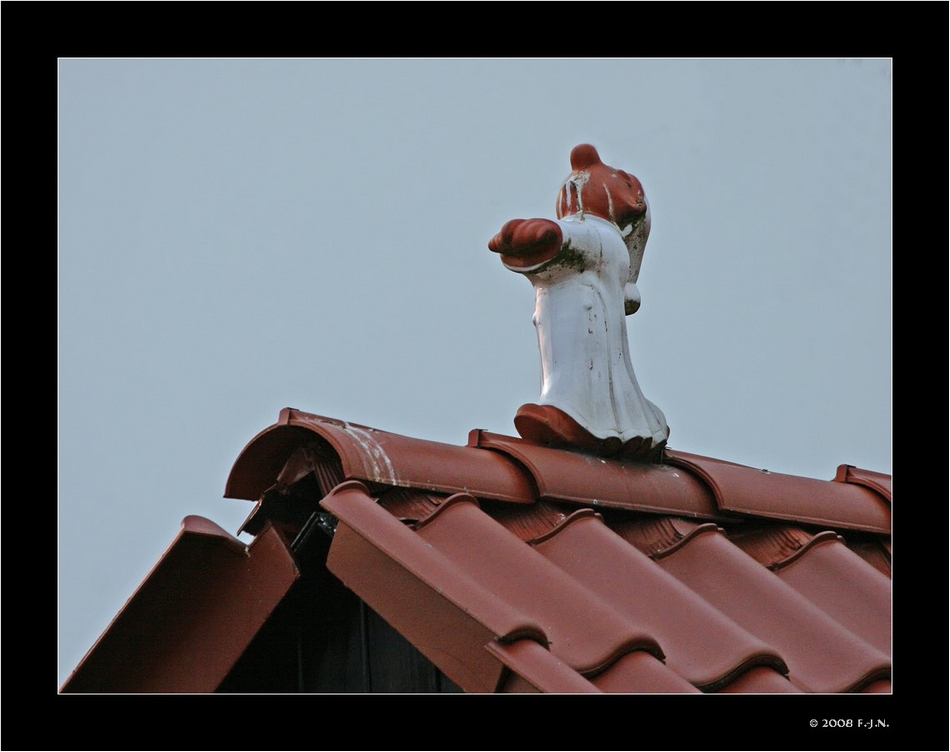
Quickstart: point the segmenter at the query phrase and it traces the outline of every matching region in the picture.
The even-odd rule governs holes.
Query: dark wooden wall
[[[459,688],[414,647],[330,573],[322,564],[313,563],[277,608],[220,687],[218,692],[263,693],[429,693],[462,692]],[[309,562],[326,561],[325,551],[310,551]]]

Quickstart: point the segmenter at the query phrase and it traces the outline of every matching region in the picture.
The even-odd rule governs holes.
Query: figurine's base
[[[660,456],[666,441],[654,446],[651,437],[636,437],[624,443],[618,437],[600,438],[593,435],[565,412],[553,406],[528,403],[519,408],[514,419],[516,429],[521,437],[534,443],[562,447],[571,447],[603,455],[625,455],[648,459]]]

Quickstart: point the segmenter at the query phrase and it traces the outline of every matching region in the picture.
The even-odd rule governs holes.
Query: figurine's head
[[[639,292],[636,287],[644,250],[649,236],[651,223],[649,206],[642,185],[636,177],[622,170],[610,167],[602,162],[595,147],[589,144],[580,144],[572,149],[570,157],[572,171],[559,191],[556,207],[557,218],[562,219],[568,216],[589,214],[609,220],[618,227],[630,254],[629,284],[625,296],[625,310],[627,314],[635,313],[640,305]]]
[[[580,213],[589,214],[610,220],[616,224],[625,238],[634,231],[641,236],[641,245],[645,244],[649,229],[649,208],[642,185],[636,177],[624,171],[608,166],[602,162],[595,147],[589,144],[581,144],[573,148],[570,157],[572,171],[559,191],[556,208],[558,218]]]

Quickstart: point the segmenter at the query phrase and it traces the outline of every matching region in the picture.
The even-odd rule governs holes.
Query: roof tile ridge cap
[[[468,446],[504,453],[516,460],[521,460],[516,453],[523,449],[528,451],[539,450],[545,453],[564,453],[574,457],[582,457],[621,466],[633,464],[646,469],[653,468],[662,468],[665,464],[665,449],[659,460],[645,460],[635,456],[619,454],[603,454],[578,447],[542,444],[519,437],[496,433],[483,429],[476,428],[469,431]]]
[[[519,437],[511,437],[500,434],[495,434],[484,429],[475,428],[470,430],[466,447],[483,450],[505,457],[521,474],[529,485],[533,493],[533,497],[536,502],[540,498],[541,493],[538,479],[524,458],[510,448],[505,446],[492,445],[492,440],[509,441],[517,443],[529,443]]]
[[[841,542],[844,546],[844,539],[837,533],[833,531],[823,531],[816,534],[803,544],[794,552],[785,558],[767,565],[767,568],[772,571],[777,571],[786,567],[797,561],[808,551],[820,545],[836,542]]]
[[[892,475],[862,468],[848,464],[842,464],[837,467],[835,476],[832,481],[869,488],[882,496],[889,505],[892,501],[892,492],[890,486]],[[874,478],[862,474],[863,472],[888,478],[888,484],[876,482]],[[851,470],[857,471],[852,474]]]
[[[342,427],[346,421],[313,413],[295,408],[285,407],[280,410],[277,425],[291,425],[301,423],[325,423]],[[367,426],[360,426],[364,428],[370,428]]]
[[[778,479],[786,478],[818,483],[834,483],[839,479],[825,480],[808,476],[786,473],[725,461],[710,457],[681,452],[679,453],[666,453],[669,464],[686,469],[696,475],[709,486],[721,512],[727,514],[731,512],[727,506],[728,502],[723,495],[723,491],[712,473],[702,466],[703,461],[747,471],[751,473],[760,473]],[[829,524],[829,520],[825,518],[809,518],[796,515],[790,516],[775,515],[775,519],[783,519],[801,524],[815,525],[820,524],[824,525]],[[850,481],[846,485],[867,487],[867,484]]]
[[[280,417],[282,424],[306,429],[327,441],[341,463],[345,475],[348,479],[359,471],[351,463],[353,449],[360,456],[364,469],[372,469],[374,474],[373,481],[389,485],[402,486],[403,484],[388,454],[373,434],[380,434],[410,441],[418,441],[409,437],[364,425],[317,415],[289,408],[283,408]]]
[[[404,441],[421,443],[455,449],[480,449],[491,452],[491,449],[470,441],[466,444],[459,444],[416,437],[354,422],[317,415],[285,407],[281,412],[281,421],[276,425],[293,425],[309,429],[328,441],[338,453],[342,453],[338,441],[334,441],[334,437],[340,437],[341,433],[353,441],[363,452],[371,451],[360,438],[373,441],[373,448],[382,451],[382,447],[373,435],[377,434],[382,437],[389,437],[395,442]],[[289,417],[283,421],[285,411],[289,411]],[[322,426],[327,426],[329,430],[320,430]],[[480,431],[483,429],[473,429],[473,431]]]
[[[411,437],[370,426],[339,419],[331,418],[288,408],[284,408],[290,412],[286,420],[286,425],[294,425],[307,428],[329,440],[331,435],[337,435],[332,429],[336,429],[350,435],[355,432],[364,433],[376,433],[401,439],[407,439],[413,441],[420,440]],[[324,426],[330,427],[330,431],[318,430]],[[281,411],[281,418],[284,418],[284,411]]]
[[[672,449],[668,448],[664,448],[663,457],[664,461],[669,461],[671,464],[684,463],[688,465],[696,461],[707,461],[729,466],[757,470],[761,470],[752,466],[706,455],[680,450]]]
[[[683,456],[683,453],[676,454],[670,451],[664,451],[664,458],[668,465],[685,469],[690,472],[700,480],[705,483],[711,492],[716,503],[720,510],[725,502],[721,490],[713,477],[703,466],[692,459],[694,457],[715,462],[722,462],[713,458],[704,457],[697,455]],[[727,462],[727,464],[739,467],[745,467]]]
[[[410,436],[359,423],[315,414],[291,408],[284,408],[281,412],[279,424],[294,425],[310,429],[329,440],[329,436],[315,428],[324,425],[338,429],[348,434],[355,432],[377,434],[388,436],[398,440],[403,439],[410,441],[426,441],[430,443],[441,443]],[[448,446],[458,446],[453,444],[444,444]]]
[[[490,443],[494,440],[509,441],[528,444],[534,446],[541,446],[532,444],[520,437],[506,435],[493,432],[486,429],[478,428],[474,428],[469,431],[467,445],[470,447],[489,448],[484,445]]]
[[[496,638],[503,644],[521,639],[530,639],[545,647],[549,646],[549,640],[542,626],[535,619],[521,619],[521,614],[506,601],[500,601],[495,594],[487,590],[453,562],[431,546],[425,546],[425,556],[438,558],[440,566],[445,570],[452,570],[457,582],[464,580],[471,593],[475,593],[483,604],[493,604],[496,609],[499,603],[503,604],[500,608],[505,618],[512,619],[505,632],[496,630],[496,626],[483,621],[481,613],[469,612],[472,617],[494,633]],[[377,541],[366,537],[364,529],[353,527],[352,523],[341,517],[332,507],[340,495],[349,491],[358,491],[379,511],[381,520],[388,518],[395,524],[394,530],[404,530],[407,535],[422,543],[423,539],[380,506],[365,484],[357,480],[347,480],[335,487],[320,503],[321,507],[332,514],[371,544],[377,547]],[[461,602],[457,601],[445,587],[440,587],[415,565],[419,560],[411,561],[401,554],[405,550],[397,552],[386,546],[384,553],[430,588],[436,589],[440,595],[458,607],[468,611]],[[477,500],[462,492],[453,496],[458,497],[451,505],[471,500],[478,506]],[[422,522],[426,522],[448,505],[448,498],[436,511]]]
[[[699,525],[679,540],[667,548],[659,551],[655,551],[648,554],[652,559],[657,560],[664,558],[674,553],[699,536],[712,533],[719,533],[725,535],[724,529],[718,525],[710,522]]]
[[[545,480],[532,464],[530,452],[540,451],[542,456],[554,454],[564,454],[589,460],[595,460],[603,464],[622,469],[628,467],[632,464],[644,470],[663,471],[667,470],[667,464],[662,459],[658,461],[645,461],[624,455],[603,455],[571,447],[540,444],[522,438],[493,433],[484,429],[472,429],[469,434],[468,447],[481,449],[503,455],[520,469],[531,484],[537,499],[545,497],[550,489],[545,488]],[[555,498],[582,504],[591,500],[561,497],[555,494]]]

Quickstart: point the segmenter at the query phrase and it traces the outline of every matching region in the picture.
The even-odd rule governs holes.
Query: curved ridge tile
[[[809,692],[842,692],[855,691],[870,681],[890,677],[890,662],[887,656],[848,630],[789,585],[730,543],[722,533],[705,526],[670,554],[657,559],[660,566],[747,630],[775,647],[789,666],[789,678],[797,685]]]
[[[606,526],[601,518],[590,510],[582,510],[572,516],[552,533],[535,543],[536,549],[575,579],[609,603],[631,622],[641,625],[657,639],[664,651],[668,668],[701,690],[710,691],[730,681],[753,666],[767,666],[781,674],[788,673],[788,667],[775,650],[728,618],[681,582]]]
[[[851,465],[841,464],[837,469],[834,481],[862,485],[875,490],[889,503],[891,502],[891,486],[892,480],[891,475],[863,469]]]
[[[304,428],[277,423],[263,430],[248,442],[234,462],[225,485],[224,497],[229,498],[256,501],[274,484],[281,471],[295,450],[312,442],[315,438],[313,433]]]
[[[360,482],[347,481],[319,503],[339,520],[327,559],[327,568],[464,690],[472,692],[495,692],[505,668],[484,647],[495,639],[517,640],[523,637],[547,643],[544,627],[486,589],[458,566],[378,505]]]
[[[625,653],[634,650],[646,650],[662,660],[663,653],[652,636],[617,613],[613,608],[483,512],[470,496],[456,495],[444,502],[438,510],[417,527],[418,536],[492,594],[543,626],[551,652],[581,673],[593,675],[607,667]]]
[[[344,480],[343,471],[338,457],[325,441],[315,439],[307,445],[299,447],[291,453],[275,480],[274,489],[281,493],[286,493],[294,485],[313,473],[323,496]]]
[[[789,475],[762,470],[683,452],[666,451],[670,464],[690,470],[707,482],[712,490],[719,509],[731,513],[791,521],[806,524],[890,534],[891,524],[890,505],[877,493],[863,486]]]
[[[886,655],[891,656],[891,581],[850,549],[836,536],[816,536],[792,558],[775,568],[779,577],[846,628]]]
[[[533,479],[541,499],[669,514],[715,520],[728,519],[717,507],[707,488],[693,477],[668,464],[616,459],[538,445],[516,438],[475,430],[470,434],[469,445],[492,450],[515,459],[525,467]]]
[[[313,435],[306,444],[293,450],[271,485],[262,492],[259,499],[239,531],[256,535],[268,522],[279,526],[293,537],[304,526],[311,513],[314,502],[323,497],[344,480],[342,467],[338,457],[327,442]],[[263,480],[265,476],[261,473],[258,477]]]
[[[534,486],[517,465],[498,453],[465,446],[458,446],[411,438],[285,407],[281,412],[278,422],[260,433],[244,448],[232,467],[226,486],[225,497],[256,500],[271,485],[295,449],[313,440],[314,435],[328,443],[339,457],[345,479],[447,493],[467,492],[479,497],[519,503],[533,503],[535,498]]]

